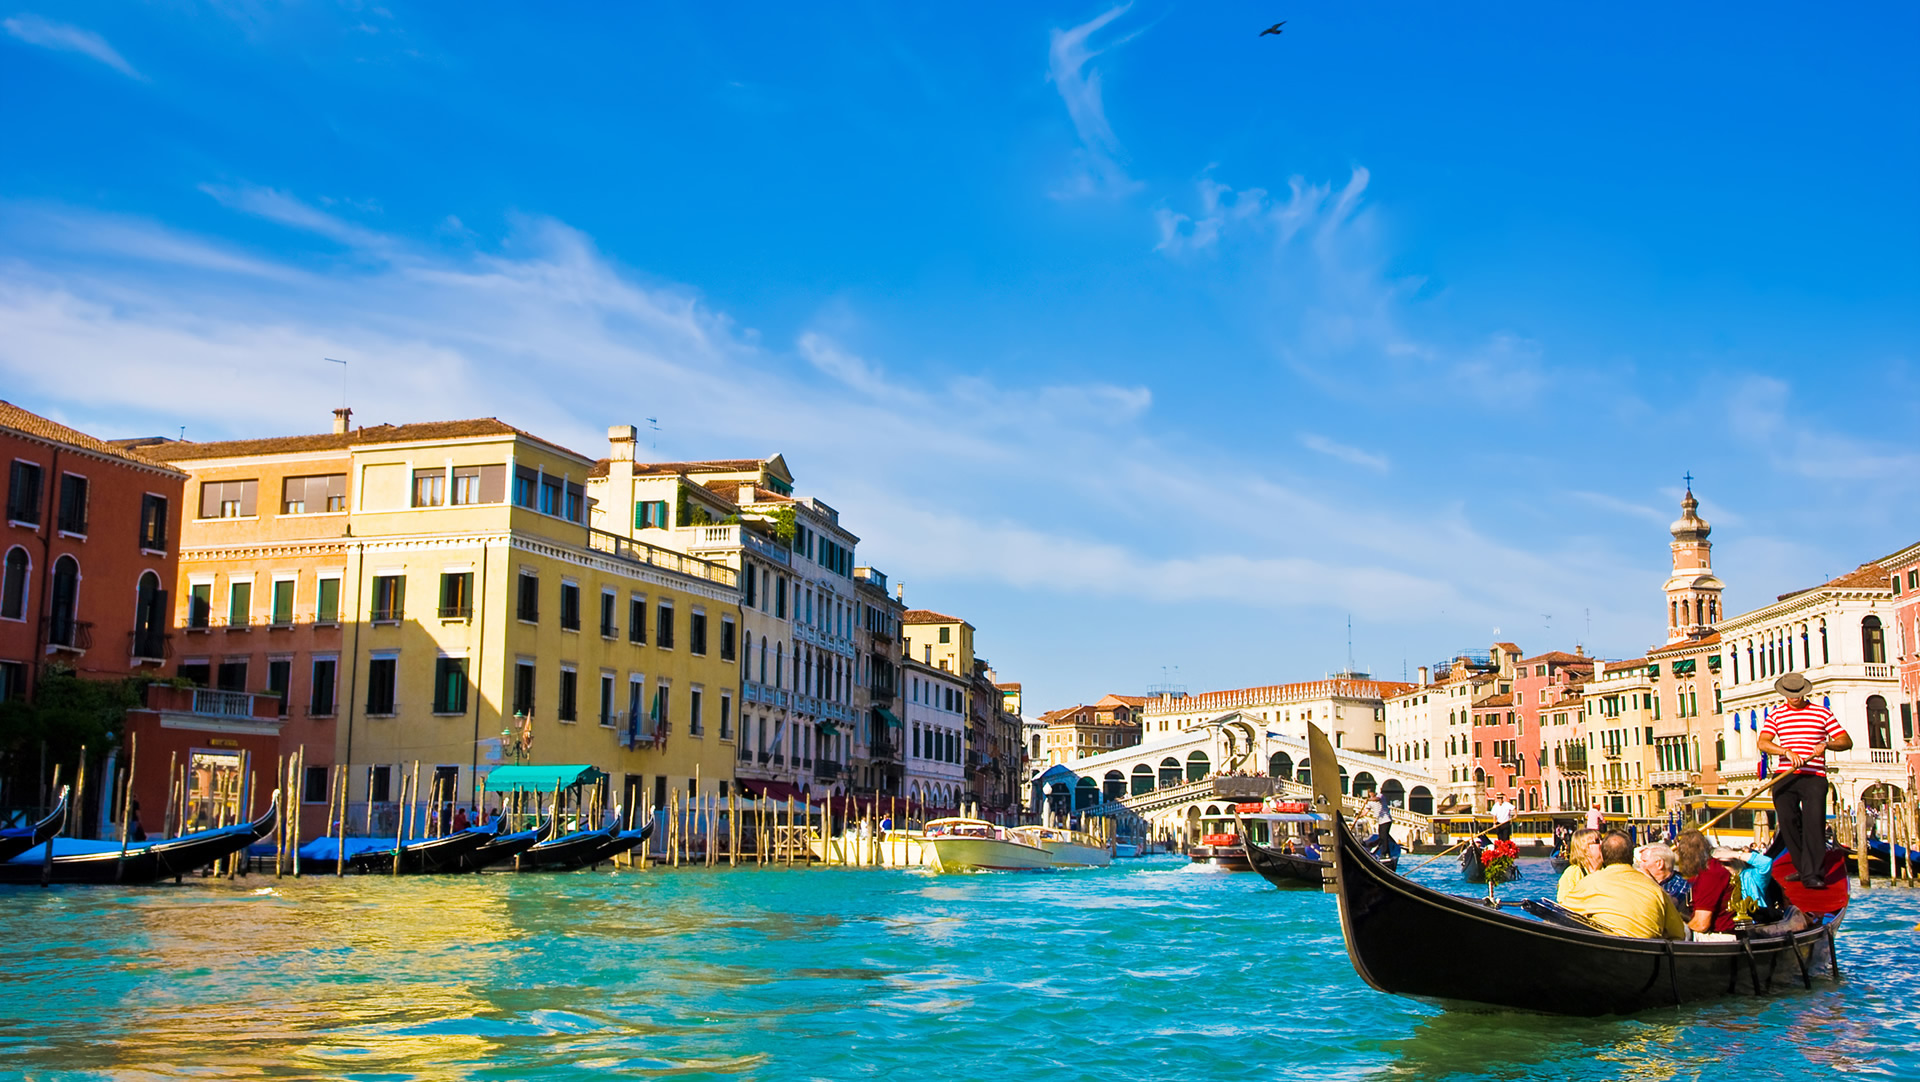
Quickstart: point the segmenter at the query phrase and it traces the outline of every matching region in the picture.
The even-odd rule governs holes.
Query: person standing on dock
[[[1586,829],[1593,832],[1597,835],[1603,828],[1605,823],[1605,817],[1598,802],[1594,802],[1591,806],[1586,817],[1587,822]]]
[[[1784,877],[1797,880],[1812,890],[1826,887],[1823,870],[1827,850],[1825,808],[1828,787],[1824,756],[1827,750],[1849,750],[1854,741],[1829,709],[1807,700],[1813,686],[1803,673],[1788,672],[1773,684],[1786,701],[1768,712],[1755,745],[1758,751],[1786,759],[1785,777],[1772,784],[1772,799],[1795,870]]]

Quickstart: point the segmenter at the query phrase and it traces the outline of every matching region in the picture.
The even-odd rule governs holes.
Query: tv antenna
[[[646,420],[650,429],[654,435],[651,442],[653,451],[657,454],[658,448],[658,435],[661,429],[658,419],[654,417],[647,417]]]
[[[341,369],[342,408],[346,408],[348,404],[347,384],[348,368],[348,361],[327,357],[323,357],[323,361],[340,365]]]

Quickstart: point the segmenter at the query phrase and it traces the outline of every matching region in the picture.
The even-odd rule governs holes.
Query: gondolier
[[[1491,808],[1496,824],[1496,837],[1501,840],[1510,840],[1512,832],[1512,821],[1516,808],[1507,797],[1503,796],[1500,801]]]
[[[1809,889],[1822,889],[1826,885],[1822,872],[1827,848],[1825,810],[1827,787],[1824,753],[1829,750],[1849,750],[1854,742],[1830,710],[1807,700],[1813,686],[1803,673],[1793,672],[1781,676],[1773,685],[1786,701],[1768,712],[1755,745],[1760,752],[1786,759],[1786,776],[1772,784],[1772,798],[1795,870],[1785,878],[1798,880]]]

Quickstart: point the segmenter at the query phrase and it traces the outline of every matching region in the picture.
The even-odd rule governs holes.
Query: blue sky
[[[1196,690],[1315,677],[1355,661],[1384,676],[1496,639],[1629,657],[1660,637],[1668,525],[1690,469],[1735,612],[1920,539],[1920,455],[1910,434],[1920,401],[1915,8],[1731,7],[1153,4],[850,6],[85,4],[0,10],[0,370],[6,398],[103,435],[178,433],[203,439],[324,429],[348,358],[348,397],[363,423],[491,414],[595,452],[609,424],[659,419],[659,458],[787,454],[805,489],[840,508],[869,561],[907,585],[909,603],[966,615],[1003,678],[1024,681],[1035,710],[1174,679]]]

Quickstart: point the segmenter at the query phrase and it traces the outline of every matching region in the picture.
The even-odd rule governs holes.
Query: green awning
[[[606,778],[606,774],[589,764],[565,765],[512,765],[496,767],[487,776],[484,788],[485,792],[551,792],[557,788],[569,788],[577,785],[594,783]]]
[[[1684,659],[1673,662],[1673,671],[1675,675],[1682,675],[1696,672],[1696,659]]]
[[[821,734],[829,737],[838,735],[838,723],[833,721],[824,721],[818,723],[816,727]]]
[[[875,711],[881,716],[889,727],[904,728],[904,724],[901,719],[885,708],[879,707],[874,707]]]

